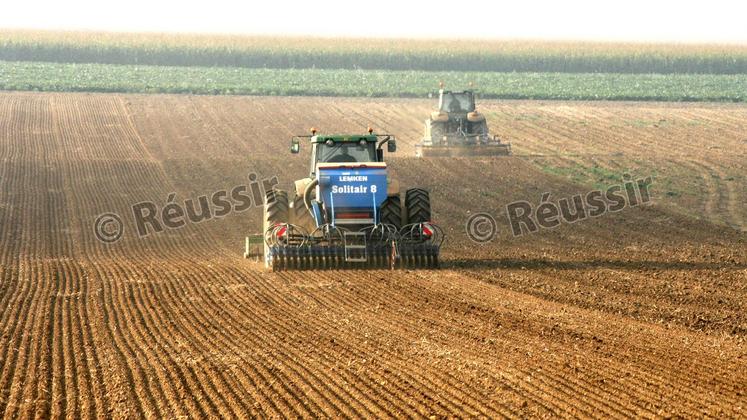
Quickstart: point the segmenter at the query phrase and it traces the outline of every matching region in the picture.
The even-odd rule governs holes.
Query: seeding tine
[[[279,264],[279,260],[277,256],[273,256],[269,261],[270,269],[274,272],[279,271],[278,268]]]

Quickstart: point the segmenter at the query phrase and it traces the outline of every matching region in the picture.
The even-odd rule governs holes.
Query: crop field
[[[150,93],[306,96],[425,97],[437,90],[439,81],[444,81],[449,89],[460,90],[473,85],[483,98],[504,99],[681,101],[744,102],[747,98],[747,48],[740,45],[619,44],[611,43],[465,40],[394,40],[260,37],[56,32],[0,31],[0,90],[67,92]]]
[[[747,74],[747,47],[740,45],[704,44],[700,45],[627,43],[525,41],[519,40],[463,40],[361,39],[196,35],[144,34],[0,30],[0,60],[135,65],[266,68],[376,69],[430,71],[608,73],[646,73]]]
[[[257,97],[5,92],[0,99],[0,417],[284,417],[528,417],[744,417],[747,409],[747,166],[747,107],[743,104],[487,101],[481,107],[496,135],[513,142],[514,156],[499,158],[414,159],[413,150],[432,100],[295,97]],[[397,135],[400,148],[388,164],[405,187],[418,185],[431,189],[435,221],[448,233],[441,270],[265,272],[258,262],[242,259],[243,235],[259,231],[260,207],[140,237],[130,219],[134,203],[180,201],[249,183],[248,173],[263,178],[276,176],[284,189],[306,172],[307,157],[287,154],[289,137],[316,125],[321,131],[358,132],[370,127]],[[517,237],[511,235],[504,207],[515,199],[538,203],[546,191],[556,200],[619,182],[625,173],[635,177],[653,176],[652,203]],[[493,214],[499,227],[495,239],[479,246],[465,235],[466,218],[478,211]],[[108,211],[121,215],[126,229],[120,240],[107,244],[96,239],[93,226],[97,216]]]
[[[559,73],[439,72],[375,70],[315,69],[259,69],[212,67],[176,67],[96,64],[74,64],[31,62],[0,62],[0,89],[28,91],[155,93],[258,95],[397,97],[427,97],[437,91],[440,80],[458,90],[474,84],[483,98],[522,99],[583,100],[699,101],[747,102],[747,75],[695,74],[664,75],[660,74]]]

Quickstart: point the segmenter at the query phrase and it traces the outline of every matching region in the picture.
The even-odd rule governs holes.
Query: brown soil
[[[513,142],[514,157],[490,159],[417,160],[411,157],[430,101],[392,100],[5,93],[0,96],[0,409],[1,417],[282,416],[418,416],[745,417],[747,411],[747,225],[745,166],[747,154],[747,108],[741,105],[529,102],[491,102],[482,107],[495,133]],[[248,183],[247,173],[278,177],[284,187],[306,172],[307,158],[287,155],[288,138],[315,126],[324,131],[362,131],[368,126],[398,135],[400,150],[390,164],[404,185],[430,188],[436,220],[449,234],[441,271],[346,271],[267,273],[256,263],[241,258],[244,235],[260,229],[260,208],[138,239],[130,206],[146,200],[165,205],[170,192],[182,200]],[[517,199],[538,203],[544,191],[560,199],[591,188],[539,168],[593,167],[645,176],[656,170],[662,188],[654,187],[654,204],[516,238],[510,235],[504,205]],[[468,214],[485,210],[497,216],[500,233],[487,245],[473,245],[463,231]],[[125,236],[115,244],[100,243],[92,231],[97,214],[115,211],[125,220]]]

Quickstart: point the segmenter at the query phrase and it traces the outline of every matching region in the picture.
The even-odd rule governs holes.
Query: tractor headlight
[[[327,140],[325,143],[326,145],[331,147],[334,146],[334,141],[330,140]]]

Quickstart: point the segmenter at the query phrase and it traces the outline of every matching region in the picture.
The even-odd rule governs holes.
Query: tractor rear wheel
[[[407,190],[405,198],[405,204],[407,212],[407,219],[409,224],[418,223],[425,223],[431,221],[431,209],[429,195],[428,191],[420,188],[415,188]]]
[[[304,196],[296,195],[291,205],[293,217],[293,224],[300,226],[308,231],[306,232],[312,232],[316,227],[316,223],[310,211],[306,207],[303,197]]]
[[[476,144],[482,144],[486,143],[488,134],[488,129],[486,121],[482,120],[484,121],[478,122],[472,122],[472,128],[471,132],[475,134],[476,136],[475,140]]]
[[[289,209],[288,196],[286,191],[273,189],[266,193],[264,207],[264,214],[265,230],[277,223],[287,223],[289,218]]]
[[[269,228],[278,223],[288,223],[289,215],[289,208],[287,191],[273,189],[266,193],[264,205],[264,213],[263,234],[266,235]],[[274,258],[271,258],[266,238],[264,244],[265,266],[274,270],[276,262]]]
[[[447,122],[431,122],[430,131],[432,144],[436,146],[441,146],[444,140],[443,138],[446,134],[446,128]]]
[[[389,196],[382,204],[380,208],[380,222],[386,224],[392,225],[399,229],[402,227],[402,209],[399,196]]]

